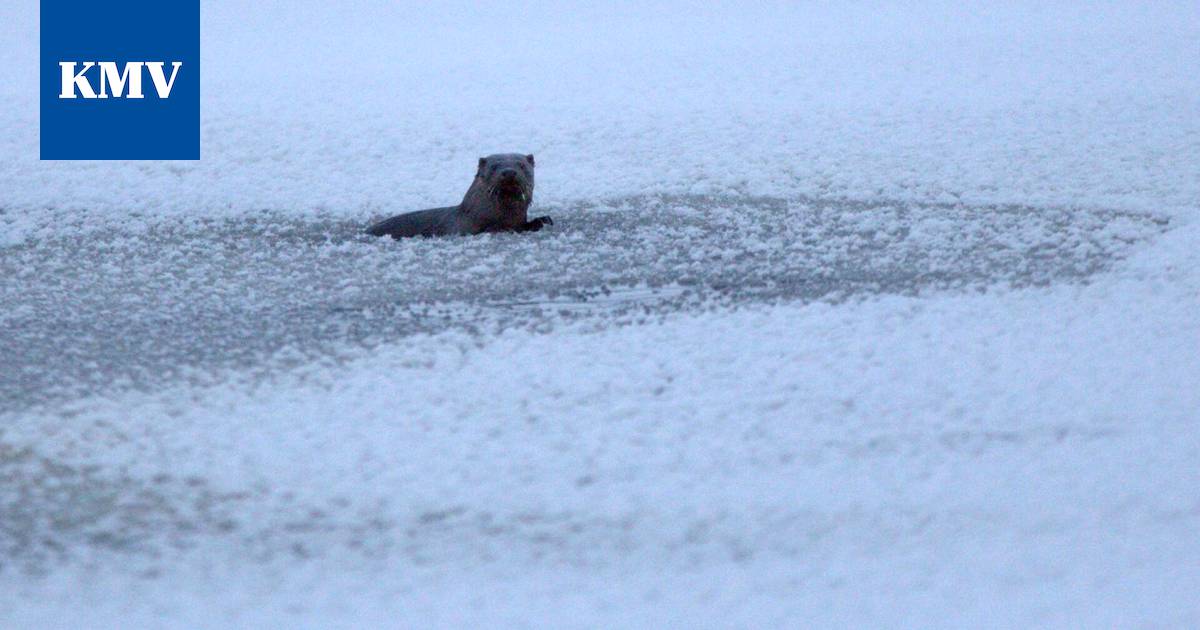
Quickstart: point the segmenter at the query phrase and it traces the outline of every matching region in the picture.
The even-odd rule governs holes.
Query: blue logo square
[[[200,0],[41,0],[40,102],[41,160],[198,160],[200,156]]]

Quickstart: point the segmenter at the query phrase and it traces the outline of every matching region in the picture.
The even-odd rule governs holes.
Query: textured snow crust
[[[1194,3],[1013,3],[977,10],[946,3],[820,5],[639,3],[568,9],[558,4],[203,2],[202,158],[199,162],[37,162],[37,7],[7,3],[0,20],[0,627],[920,626],[1200,626],[1200,234],[1200,12]],[[535,208],[557,222],[543,233],[393,242],[362,237],[364,224],[386,214],[457,202],[478,156],[498,151],[535,152],[539,168]]]

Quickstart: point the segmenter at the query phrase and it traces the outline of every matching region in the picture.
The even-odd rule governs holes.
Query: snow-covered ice
[[[37,8],[8,4],[0,12],[0,627],[386,626],[1200,626],[1200,97],[1200,8],[1194,3],[1016,3],[967,10],[954,3],[730,4],[639,3],[566,8],[556,4],[204,2],[202,158],[199,162],[37,162]],[[366,239],[356,231],[377,216],[457,201],[480,154],[512,150],[538,155],[537,206],[557,222],[541,233],[395,242]]]

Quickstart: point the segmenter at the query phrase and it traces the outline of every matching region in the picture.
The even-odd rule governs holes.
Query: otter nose
[[[517,176],[517,172],[513,169],[503,169],[499,175],[501,179],[508,180],[515,179]]]

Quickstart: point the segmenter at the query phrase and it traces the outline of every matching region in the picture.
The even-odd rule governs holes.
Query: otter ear
[[[535,165],[534,156],[533,154],[529,154],[525,156],[527,160],[531,166]]]
[[[478,168],[481,170],[485,167],[487,162],[487,158],[483,157],[480,157],[478,163]]]

